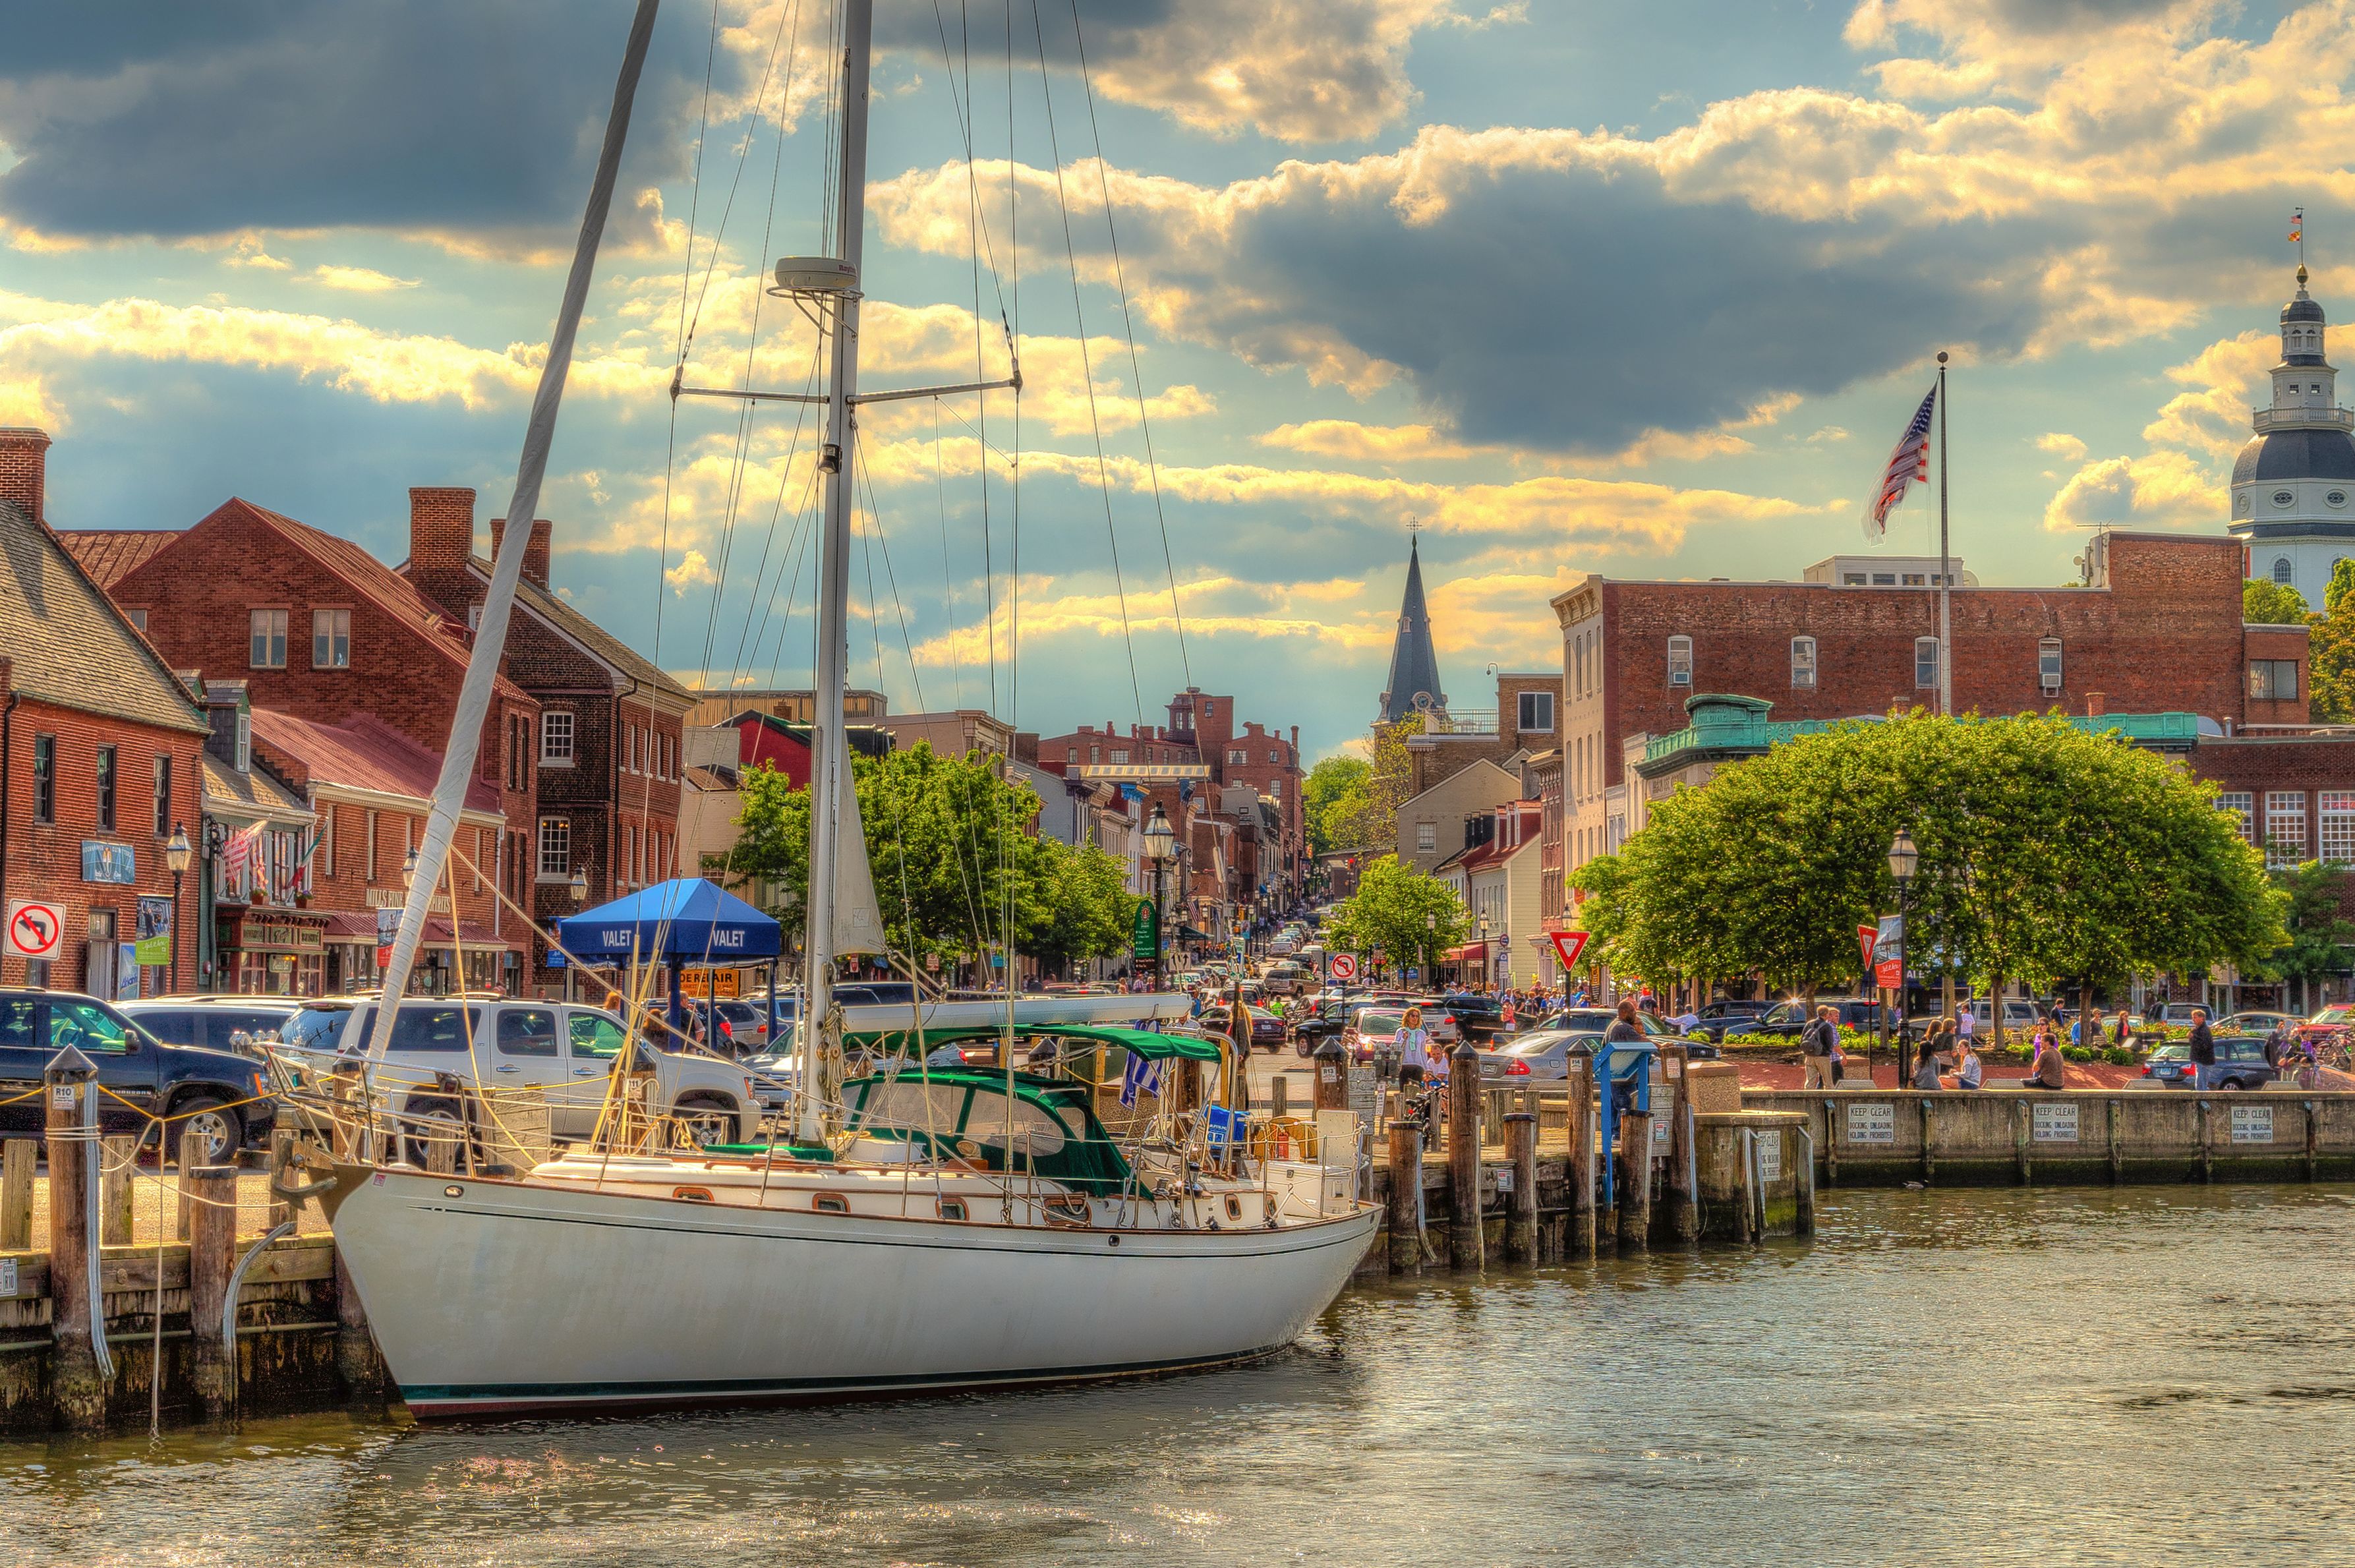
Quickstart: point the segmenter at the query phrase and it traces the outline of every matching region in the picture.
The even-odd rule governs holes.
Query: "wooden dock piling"
[[[1651,1117],[1648,1113],[1631,1109],[1622,1114],[1619,1122],[1619,1161],[1616,1172],[1617,1223],[1617,1249],[1622,1255],[1646,1253],[1649,1245],[1651,1210]]]
[[[112,1136],[101,1139],[101,1243],[106,1246],[127,1245],[133,1237],[133,1186],[138,1140],[130,1136]]]
[[[49,1217],[50,1294],[54,1346],[52,1381],[58,1414],[69,1431],[92,1434],[104,1428],[107,1388],[100,1374],[92,1329],[94,1301],[91,1294],[88,1226],[93,1200],[85,1157],[96,1127],[84,1125],[90,1099],[84,1088],[96,1078],[96,1069],[76,1051],[62,1052],[46,1073]]]
[[[1569,1141],[1567,1193],[1570,1211],[1567,1250],[1572,1259],[1592,1260],[1596,1255],[1595,1168],[1596,1120],[1591,1068],[1585,1062],[1572,1059],[1569,1082]]]
[[[32,1218],[35,1178],[39,1154],[39,1143],[31,1139],[9,1139],[0,1150],[0,1250],[27,1250],[32,1246]]]
[[[1670,1102],[1665,1112],[1669,1117],[1670,1139],[1664,1221],[1668,1237],[1679,1244],[1696,1242],[1700,1232],[1692,1096],[1687,1073],[1689,1060],[1684,1046],[1672,1044],[1663,1048]]]
[[[1421,1223],[1422,1162],[1422,1131],[1420,1123],[1401,1118],[1388,1123],[1390,1157],[1388,1203],[1390,1264],[1392,1275],[1419,1275],[1423,1268],[1423,1245]]]
[[[187,1241],[191,1235],[192,1198],[186,1179],[187,1174],[204,1164],[205,1140],[200,1132],[192,1125],[183,1124],[176,1143],[176,1168],[180,1178],[176,1204],[176,1240]]]
[[[194,1345],[194,1387],[207,1419],[217,1421],[235,1416],[239,1381],[235,1343],[222,1336],[222,1317],[236,1259],[236,1168],[231,1166],[208,1166],[183,1171],[182,1179],[194,1198],[189,1256],[190,1322]]]
[[[1481,1089],[1478,1055],[1466,1040],[1450,1055],[1446,1144],[1451,1198],[1449,1233],[1451,1268],[1479,1270],[1485,1263],[1481,1193]]]
[[[1504,1253],[1506,1261],[1525,1264],[1535,1262],[1538,1256],[1537,1116],[1532,1111],[1514,1111],[1504,1117],[1505,1143],[1513,1184],[1508,1196]]]
[[[1314,1053],[1314,1104],[1316,1111],[1348,1110],[1348,1054],[1337,1037],[1328,1037]]]

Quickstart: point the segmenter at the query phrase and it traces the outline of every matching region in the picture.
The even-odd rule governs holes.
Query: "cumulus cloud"
[[[2064,484],[2045,510],[2045,527],[2056,531],[2084,528],[2135,527],[2216,527],[2228,510],[2227,492],[2212,472],[2184,453],[2162,449],[2141,456],[2105,459],[2083,466]]]
[[[2074,462],[2083,458],[2087,449],[2083,441],[2073,435],[2063,432],[2049,432],[2037,438],[2035,444],[2039,450],[2056,455],[2064,462]]]
[[[2170,398],[2140,433],[2151,449],[2139,455],[2109,457],[2084,464],[2066,480],[2045,509],[2045,527],[2056,531],[2089,527],[2218,527],[2227,518],[2230,504],[2227,475],[2233,454],[2250,437],[2251,391],[2265,384],[2267,368],[2279,357],[2278,339],[2271,334],[2253,331],[2211,344],[2193,358],[2168,368],[2166,377],[2187,389]],[[2038,444],[2072,463],[2083,457],[2083,443],[2070,436],[2046,435]]]
[[[359,293],[377,293],[421,287],[421,280],[399,278],[368,267],[330,264],[320,264],[306,275],[310,281],[326,287]]]

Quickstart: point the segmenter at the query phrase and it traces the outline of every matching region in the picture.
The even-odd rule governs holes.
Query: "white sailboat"
[[[1355,1121],[1336,1112],[1322,1141],[1296,1126],[1242,1133],[1183,1095],[1125,1141],[1106,1133],[1086,1088],[1011,1069],[934,1071],[911,1063],[845,1087],[840,1103],[799,1095],[792,1143],[736,1152],[581,1153],[531,1168],[455,1177],[336,1157],[322,1200],[394,1380],[420,1417],[855,1395],[1107,1378],[1231,1363],[1273,1352],[1295,1339],[1343,1286],[1375,1232],[1379,1211],[1360,1200]],[[844,710],[850,503],[872,0],[844,0],[837,258],[778,263],[777,286],[827,312],[832,345],[826,417],[807,976],[816,1028],[799,1031],[803,1083],[822,1083],[821,1054],[846,1022],[827,1000],[836,959],[885,946],[849,776]],[[655,5],[641,0],[581,240],[506,516],[531,516]],[[499,550],[419,868],[427,887],[441,876],[504,641],[526,530],[511,529]],[[1240,1067],[1205,1041],[1136,1031],[1123,1042],[1160,1072],[1216,1064],[1228,1080]],[[421,936],[422,900],[411,904],[396,942],[388,989],[399,987]],[[1133,998],[1103,998],[1124,1020],[1153,1011]],[[991,1004],[991,1016],[1013,1044],[1012,1004]],[[385,1008],[371,1050],[380,1054],[394,1009]]]

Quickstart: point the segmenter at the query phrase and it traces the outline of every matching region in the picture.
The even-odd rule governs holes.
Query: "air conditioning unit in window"
[[[2048,696],[2057,695],[2062,689],[2062,681],[2056,677],[2045,677],[2042,681],[2042,692]]]

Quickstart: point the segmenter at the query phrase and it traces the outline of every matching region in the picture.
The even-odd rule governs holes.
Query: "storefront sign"
[[[740,971],[731,968],[716,970],[689,969],[681,974],[681,996],[702,999],[711,993],[715,984],[717,999],[735,999],[744,994],[741,988],[743,977]]]
[[[2231,1141],[2234,1143],[2272,1143],[2275,1139],[2274,1107],[2267,1105],[2232,1105],[2230,1111]]]
[[[1138,899],[1134,912],[1132,933],[1132,955],[1135,959],[1150,961],[1156,958],[1160,950],[1159,914],[1150,900]]]
[[[141,966],[168,966],[173,961],[173,902],[169,899],[143,897],[138,901],[136,912],[136,961]]]
[[[87,882],[129,885],[136,881],[135,854],[133,846],[85,839],[81,845],[82,880]]]
[[[1881,1102],[1847,1105],[1846,1142],[1852,1144],[1894,1145],[1895,1140],[1895,1108],[1892,1103]]]
[[[2080,1138],[2080,1107],[2074,1103],[2036,1103],[2031,1105],[2031,1134],[2033,1141],[2043,1143],[2077,1143]]]

